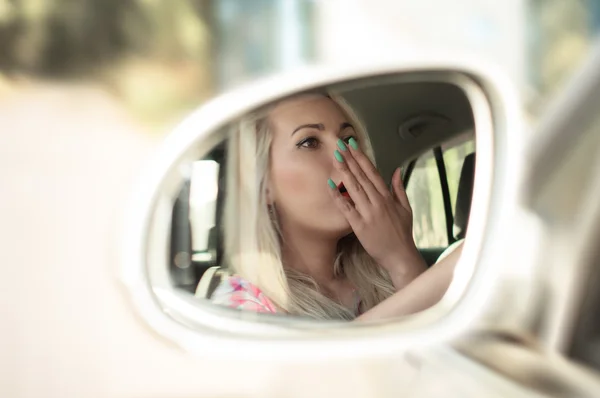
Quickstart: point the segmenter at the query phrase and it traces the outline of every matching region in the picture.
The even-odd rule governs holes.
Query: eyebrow
[[[316,129],[322,131],[325,129],[324,125],[320,123],[318,124],[306,124],[298,126],[292,133],[293,136],[297,131],[298,131],[305,128],[309,128]]]
[[[318,129],[316,130],[322,131],[326,128],[325,127],[322,123],[317,123],[319,124],[306,124],[298,126],[292,133],[292,137],[296,132],[302,129],[307,128]],[[353,125],[348,122],[345,122],[340,124],[339,132],[340,130],[340,132],[346,128],[351,127],[349,128],[354,128]]]
[[[340,132],[344,130],[344,129],[349,127],[354,129],[354,127],[351,123],[347,122],[345,122],[340,125],[340,129],[339,130]]]

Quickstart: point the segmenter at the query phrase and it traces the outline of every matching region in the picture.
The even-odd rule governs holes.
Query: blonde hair
[[[228,145],[227,188],[224,213],[225,261],[229,270],[259,287],[281,310],[290,314],[320,319],[352,319],[356,316],[355,312],[323,294],[315,280],[310,276],[284,266],[281,252],[281,237],[275,213],[269,211],[266,190],[269,182],[270,152],[272,137],[267,118],[274,105],[241,119],[231,132]],[[366,311],[394,293],[393,285],[387,272],[380,267],[364,249],[356,237],[352,233],[338,241],[338,255],[333,265],[335,276],[345,275],[355,287],[361,300],[361,310]],[[373,152],[365,129],[349,106],[341,98],[329,95],[331,99],[340,107],[354,127],[365,153],[374,161]]]

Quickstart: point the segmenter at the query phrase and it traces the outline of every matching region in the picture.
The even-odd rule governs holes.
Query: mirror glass
[[[471,96],[477,85],[466,76],[455,72],[405,73],[357,79],[298,92],[258,107],[221,127],[218,141],[198,157],[182,159],[174,193],[168,205],[167,262],[160,265],[166,271],[150,279],[156,291],[167,288],[188,299],[187,304],[207,304],[229,313],[260,314],[325,321],[379,320],[414,314],[437,304],[448,288],[467,233],[474,188],[476,134],[493,134],[475,123],[490,117],[485,96]],[[475,109],[487,109],[488,114],[476,114]]]

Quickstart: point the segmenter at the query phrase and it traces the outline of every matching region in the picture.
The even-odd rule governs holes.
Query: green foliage
[[[58,76],[97,69],[120,58],[133,55],[173,60],[182,59],[202,60],[210,50],[206,14],[210,11],[209,2],[200,0],[9,0],[0,0],[0,46],[3,50],[0,66],[5,71],[23,71],[44,75]]]

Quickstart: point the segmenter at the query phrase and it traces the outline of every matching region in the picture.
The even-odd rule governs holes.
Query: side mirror
[[[136,189],[127,223],[123,261],[123,280],[140,314],[156,331],[191,351],[223,350],[217,341],[236,341],[236,352],[292,357],[346,355],[362,352],[388,351],[391,343],[397,350],[446,340],[481,320],[483,304],[492,292],[499,264],[483,255],[486,250],[498,251],[494,239],[509,232],[501,213],[509,214],[517,202],[510,187],[516,184],[514,165],[519,162],[520,120],[518,100],[508,80],[490,66],[460,58],[446,59],[434,56],[393,63],[326,68],[311,68],[261,81],[222,96],[192,112],[168,137]],[[359,323],[341,319],[319,320],[291,311],[278,311],[274,314],[232,309],[206,298],[216,290],[221,280],[239,272],[234,254],[228,252],[236,219],[227,214],[226,196],[240,201],[254,182],[240,177],[250,169],[280,167],[285,163],[272,162],[273,147],[265,163],[260,163],[255,136],[251,148],[239,141],[235,158],[230,151],[232,136],[247,138],[238,126],[259,113],[269,123],[274,123],[270,113],[275,105],[308,95],[312,98],[342,98],[344,107],[338,104],[342,116],[355,115],[369,133],[360,151],[374,156],[380,177],[389,186],[394,170],[401,165],[409,199],[413,202],[414,234],[421,256],[434,262],[457,238],[452,229],[463,161],[470,151],[477,153],[469,207],[468,228],[460,260],[454,269],[448,290],[444,287],[436,304],[404,317],[383,317],[376,322]],[[277,296],[275,308],[285,307],[288,297],[271,286],[262,271],[289,278],[291,272],[280,245],[274,251],[242,252],[255,257],[257,268],[240,272],[254,287]],[[300,145],[306,152],[290,152],[282,157],[287,163],[295,156],[305,157],[287,165],[291,177],[302,160],[313,166],[321,158],[316,148],[331,148],[331,163],[322,163],[328,173],[336,173],[330,134],[343,134],[332,130],[332,120],[315,119],[308,124],[320,134],[314,144]],[[259,207],[281,202],[296,203],[272,178],[267,199],[255,197],[243,206],[236,204],[240,220]],[[333,207],[325,213],[308,214],[303,227],[320,234],[320,220],[337,211]],[[321,199],[321,191],[312,194],[312,185],[294,193],[304,201]],[[440,199],[414,200],[410,197],[430,189],[441,190]],[[314,280],[307,285],[334,302],[333,295]],[[340,227],[339,236],[357,238],[357,232]],[[245,229],[234,238],[261,240]],[[283,264],[279,274],[267,269],[265,262]],[[246,150],[250,151],[242,165],[238,154]],[[287,351],[270,350],[285,341]],[[294,109],[290,114],[297,116],[311,111]],[[237,180],[231,181],[231,167],[237,168]],[[424,228],[432,220],[442,227]],[[285,204],[286,218],[295,211]],[[280,244],[287,232],[279,231]],[[360,250],[367,250],[359,236]],[[326,195],[326,180],[320,182]],[[338,305],[349,303],[340,297]],[[229,216],[229,229],[223,228]]]

